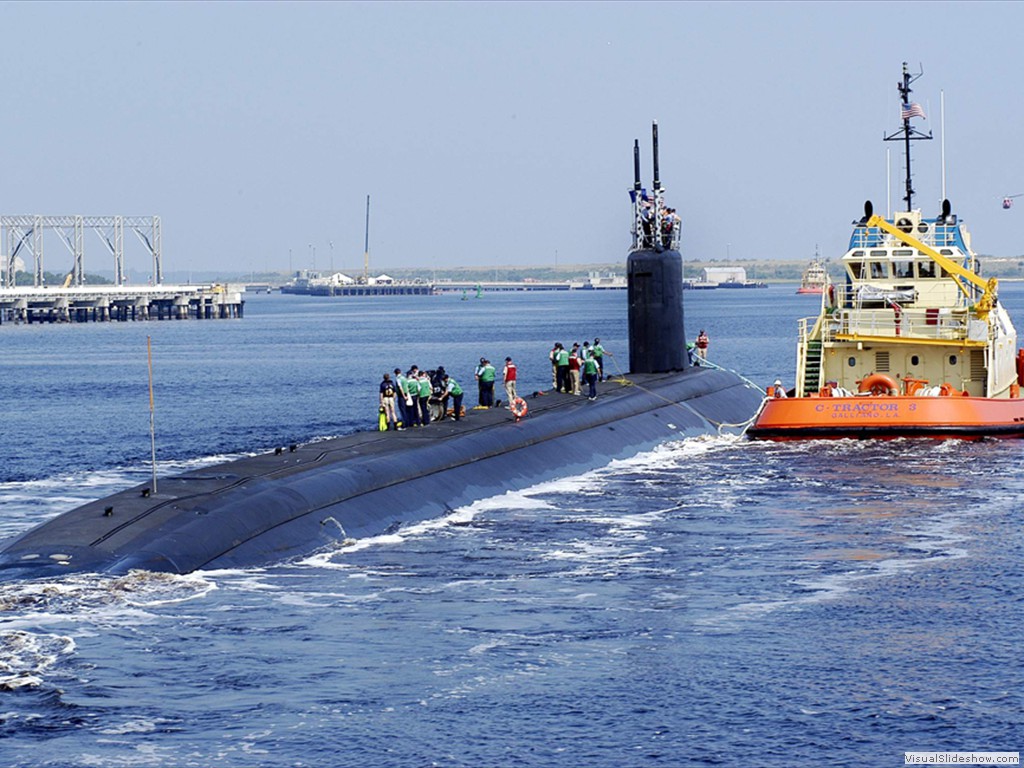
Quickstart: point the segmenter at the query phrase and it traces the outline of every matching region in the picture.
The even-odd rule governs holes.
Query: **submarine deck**
[[[144,484],[83,505],[33,529],[0,547],[0,569],[39,570],[38,566],[122,572],[135,568],[185,573],[195,569],[259,564],[307,553],[354,536],[378,535],[403,523],[435,517],[464,504],[572,472],[595,468],[672,438],[702,434],[741,413],[752,417],[762,399],[757,391],[730,372],[698,368],[668,374],[628,374],[598,384],[598,400],[560,393],[528,395],[529,414],[519,423],[507,409],[471,410],[458,422],[450,419],[396,432],[367,431],[292,446],[159,479],[157,494]]]

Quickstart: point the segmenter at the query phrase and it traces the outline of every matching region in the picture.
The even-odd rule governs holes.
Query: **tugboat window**
[[[910,261],[896,261],[894,264],[894,276],[897,278],[913,278],[913,263]]]
[[[888,277],[887,263],[881,262],[876,262],[869,262],[870,266],[870,275],[872,279],[883,279]]]
[[[949,358],[949,363],[952,367],[953,366],[957,364],[957,356],[955,355],[950,355]]]
[[[851,274],[854,279],[861,279],[863,276],[863,269],[864,265],[863,262],[851,262],[849,266]]]
[[[848,363],[849,367],[855,367],[856,365],[856,358],[851,356],[850,358],[849,356]]]
[[[930,260],[926,261],[922,261],[918,262],[918,277],[923,278],[934,278],[936,275],[936,264]]]
[[[910,360],[911,366],[915,366],[915,367],[919,365],[919,358],[917,355],[913,355]]]

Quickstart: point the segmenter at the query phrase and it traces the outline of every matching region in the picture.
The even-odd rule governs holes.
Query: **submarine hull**
[[[134,569],[181,573],[202,569],[245,567],[283,561],[358,538],[382,534],[400,525],[436,517],[475,501],[607,465],[610,460],[630,457],[670,440],[717,432],[723,425],[737,425],[751,418],[762,402],[761,392],[731,372],[695,367],[685,372],[633,374],[600,384],[598,400],[553,393],[530,400],[530,414],[518,423],[508,410],[475,411],[461,422],[447,421],[405,432],[361,433],[242,459],[160,480],[156,495],[143,485],[73,509],[0,547],[0,578],[40,577],[80,570],[118,574]]]

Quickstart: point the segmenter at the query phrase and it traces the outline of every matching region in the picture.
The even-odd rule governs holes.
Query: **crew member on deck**
[[[597,394],[596,385],[598,377],[598,366],[594,357],[590,356],[585,359],[583,363],[583,377],[588,386],[588,399],[592,401],[597,399]]]
[[[380,405],[384,410],[384,415],[389,429],[394,430],[398,428],[398,420],[396,414],[396,385],[391,379],[389,373],[384,373],[382,381],[379,388],[380,394]]]
[[[517,369],[511,357],[506,357],[503,372],[503,379],[505,391],[507,396],[508,407],[510,410],[517,395],[516,387]]]
[[[395,368],[393,372],[396,392],[396,400],[400,419],[398,429],[404,429],[405,425],[410,424],[410,419],[406,403],[407,381],[400,368]]]
[[[598,377],[600,381],[603,381],[605,377],[604,371],[603,358],[605,354],[605,350],[601,344],[599,338],[595,338],[593,347],[591,349],[592,355],[598,367]]]
[[[445,390],[445,403],[450,395],[453,405],[453,416],[456,421],[460,421],[461,417],[463,396],[464,392],[460,385],[452,378],[446,374],[443,379]]]
[[[704,329],[701,329],[696,341],[697,353],[701,360],[707,359],[707,351],[709,344],[709,338]]]
[[[433,389],[429,374],[425,371],[420,371],[418,378],[419,406],[420,412],[420,422],[424,427],[430,423],[429,406],[429,400]]]
[[[569,370],[569,353],[560,342],[557,345],[557,352],[555,357],[556,363],[556,388],[558,392],[571,393],[571,387]]]
[[[484,408],[491,408],[494,404],[494,399],[493,392],[496,375],[496,370],[486,358],[480,358],[480,365],[476,368],[475,376],[478,382],[479,397],[478,398],[479,405]]]
[[[581,363],[579,348],[579,343],[574,343],[570,352],[570,360],[569,358],[571,386],[573,394],[578,396],[582,393],[580,387],[581,377],[580,365]]]

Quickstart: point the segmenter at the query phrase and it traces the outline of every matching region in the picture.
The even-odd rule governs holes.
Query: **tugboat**
[[[795,293],[800,294],[822,294],[828,282],[828,274],[820,259],[820,256],[816,250],[815,258],[809,265],[803,274],[801,284]]]
[[[909,120],[924,113],[910,98],[912,77],[904,63],[901,91],[903,128],[885,139],[904,141],[906,155],[906,209],[887,218],[874,214],[871,202],[865,202],[864,217],[855,222],[847,253],[842,257],[846,285],[826,284],[818,317],[799,320],[795,388],[787,392],[777,380],[748,433],[752,438],[777,440],[917,437],[978,439],[985,437],[1024,438],[1024,399],[1020,399],[1020,382],[1024,377],[1024,351],[1018,351],[1016,331],[1005,309],[999,304],[996,279],[982,279],[968,230],[944,199],[939,213],[931,219],[912,207],[910,141],[932,138],[914,129]]]

